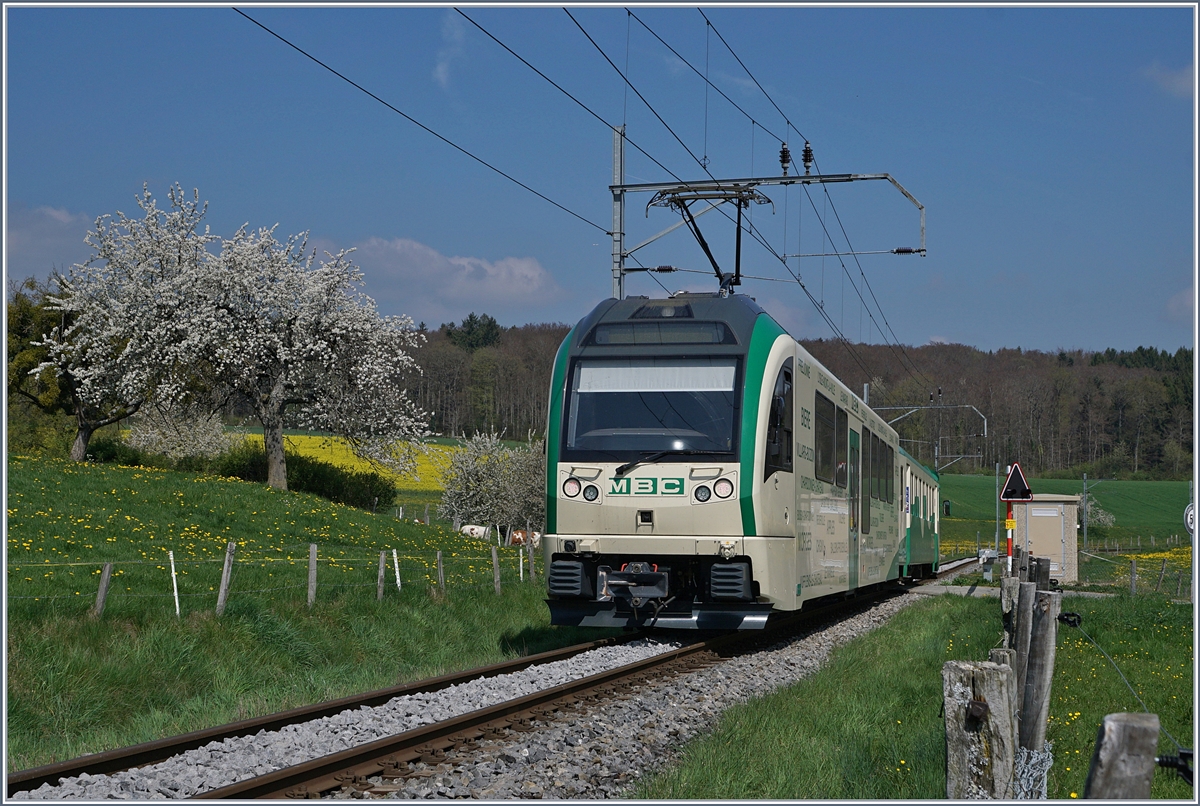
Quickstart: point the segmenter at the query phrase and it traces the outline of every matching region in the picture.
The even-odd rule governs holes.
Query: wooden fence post
[[[315,601],[317,582],[317,544],[310,544],[309,549],[308,577],[307,604],[311,609]]]
[[[1084,792],[1084,798],[1110,800],[1127,799],[1149,801],[1156,763],[1155,759],[1160,725],[1158,715],[1142,713],[1116,713],[1105,716],[1099,729]]]
[[[500,595],[501,589],[500,568],[498,558],[498,552],[496,547],[491,547],[492,560],[494,580],[494,587],[496,595]]]
[[[386,567],[386,551],[381,551],[379,557],[377,580],[377,601],[382,601],[384,597],[384,587]]]
[[[1015,670],[1018,695],[1018,708],[1022,707],[1027,668],[1031,637],[1034,605],[1036,598],[1036,584],[1028,582],[1019,582],[1019,596],[1015,613],[1016,617],[1016,645],[1012,648],[1016,650]]]
[[[461,519],[457,516],[455,516],[452,522],[453,530],[457,533],[461,531]]]
[[[106,562],[103,567],[101,578],[96,600],[94,605],[91,609],[90,614],[93,618],[99,618],[103,612],[108,589],[110,583],[112,572],[112,562]]]
[[[1030,581],[1035,582],[1038,591],[1050,590],[1050,559],[1047,557],[1039,557],[1037,558],[1032,558],[1032,561]]]
[[[1016,648],[1016,609],[1019,592],[1019,580],[1012,577],[1003,577],[1001,581],[1001,604],[1004,635],[1002,645],[1007,648]]]
[[[1177,599],[1181,596],[1182,590],[1183,573],[1181,571],[1178,575],[1177,584],[1177,592],[1176,597]]]
[[[215,613],[219,616],[223,614],[227,603],[228,593],[234,554],[236,547],[235,542],[229,541],[227,545],[218,594],[218,598]]]
[[[438,582],[438,584],[441,595],[445,596],[445,583],[442,556],[442,551],[438,550],[436,555]]]
[[[1131,595],[1136,594],[1137,585],[1136,584],[1137,565],[1136,558],[1131,558],[1130,562],[1131,572],[1130,589]]]
[[[1159,577],[1156,586],[1155,591],[1157,592],[1161,591],[1162,585],[1164,579],[1168,561],[1164,557],[1162,564]]]
[[[426,502],[424,512],[424,525],[428,526],[430,523],[429,506]]]
[[[168,554],[173,591],[176,616],[180,617],[180,611],[178,590],[176,572],[173,557],[173,551],[169,549]]]
[[[1016,699],[1013,667],[990,662],[952,661],[944,662],[942,670],[947,754],[946,793],[947,799],[1011,799],[1013,795],[1013,777],[1017,747],[1017,719],[1014,707]]]
[[[535,574],[535,562],[534,558],[535,552],[532,550],[532,544],[529,553],[528,551],[529,567],[529,573],[531,582],[536,581]]]
[[[1020,718],[1020,746],[1039,753],[1045,743],[1055,657],[1058,616],[1061,611],[1061,592],[1037,591],[1033,612]]]

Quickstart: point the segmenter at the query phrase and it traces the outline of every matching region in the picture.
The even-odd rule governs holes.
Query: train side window
[[[834,443],[835,482],[838,487],[847,488],[848,436],[848,413],[839,406],[836,410],[836,425]]]
[[[889,455],[891,458],[891,463],[893,468],[893,472],[890,495],[893,503],[896,499],[896,469],[897,467],[895,457],[895,448],[889,448]]]
[[[793,386],[792,359],[788,358],[779,372],[770,405],[766,449],[764,480],[775,472],[793,472]]]
[[[881,499],[881,482],[883,466],[881,446],[881,442],[877,434],[872,434],[872,453],[873,457],[872,466],[872,497],[877,500]]]
[[[874,443],[874,434],[864,427],[863,432],[863,499],[873,498],[874,490],[873,478],[874,474],[874,463],[875,459],[873,447]]]
[[[873,473],[872,464],[872,441],[875,437],[865,426],[862,430],[862,482],[861,505],[862,512],[860,532],[865,535],[869,533],[871,520],[870,509],[870,504],[872,492],[872,477]]]
[[[830,483],[834,482],[835,440],[835,407],[832,401],[817,392],[815,396],[814,413],[814,473],[817,479]]]
[[[885,462],[886,456],[885,447],[885,443],[882,437],[878,437],[875,444],[876,452],[876,462],[875,466],[876,470],[875,484],[876,490],[876,498],[882,501],[886,501],[886,469]]]

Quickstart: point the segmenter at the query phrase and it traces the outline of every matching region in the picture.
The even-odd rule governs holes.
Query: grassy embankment
[[[837,650],[829,666],[802,682],[727,711],[715,733],[686,745],[677,763],[642,782],[634,796],[659,799],[940,799],[945,797],[945,739],[940,670],[949,659],[984,660],[1001,635],[998,600],[945,596],[908,607],[879,629]],[[1193,630],[1191,606],[1170,603],[1165,597],[1118,597],[1107,599],[1066,597],[1063,609],[1083,615],[1082,628],[1109,652],[1162,725],[1186,746],[1190,746],[1193,715]],[[1105,713],[1142,710],[1113,668],[1078,630],[1060,627],[1048,733],[1055,759],[1049,778],[1050,799],[1081,797],[1098,726]],[[1173,772],[1158,770],[1152,787],[1155,798],[1192,799],[1193,791]],[[1160,736],[1159,754],[1178,753],[1167,737]]]
[[[1084,557],[1081,566],[1081,579],[1097,581],[1128,579],[1128,559],[1139,556],[1139,571],[1153,567],[1156,577],[1164,557],[1168,557],[1170,570],[1183,562],[1183,552],[1187,552],[1186,564],[1180,566],[1190,571],[1190,553],[1186,531],[1183,525],[1183,512],[1188,502],[1188,482],[1158,481],[1104,481],[1091,488],[1096,503],[1115,517],[1115,526],[1109,527],[1089,526],[1089,545],[1102,547],[1107,539],[1109,546],[1121,545],[1123,554],[1111,557],[1115,564]],[[943,556],[974,556],[976,549],[976,533],[984,548],[992,547],[995,539],[996,485],[994,477],[942,474],[942,499],[951,501],[951,517],[941,517]],[[1082,482],[1066,479],[1028,479],[1035,493],[1078,494],[1082,493]],[[1167,537],[1180,534],[1185,548],[1168,555]],[[1081,528],[1078,534],[1079,547],[1083,549],[1083,533]],[[999,539],[1004,542],[1005,534],[1002,528]]]
[[[212,476],[9,456],[7,580],[8,761],[14,770],[121,746],[598,637],[595,632],[550,627],[541,584],[519,583],[516,549],[500,549],[504,594],[494,596],[489,548],[436,524],[429,527],[332,503],[320,498]],[[213,614],[226,542],[238,544],[228,609],[220,619]],[[103,562],[114,562],[114,575],[103,619],[88,618]],[[308,543],[319,544],[318,591],[314,608],[306,607]],[[448,595],[431,597],[437,549],[443,550]],[[385,599],[375,600],[379,551],[388,550]],[[174,551],[182,617],[176,617],[167,554]],[[403,591],[395,588],[390,549],[398,550]]]

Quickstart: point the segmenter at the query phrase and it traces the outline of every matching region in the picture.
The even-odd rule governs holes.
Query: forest
[[[1190,472],[1193,423],[1193,350],[1169,351],[1143,347],[1131,351],[1040,351],[1017,348],[984,351],[962,344],[932,344],[916,347],[801,339],[803,347],[858,393],[869,382],[869,402],[895,424],[906,450],[925,463],[937,466],[957,473],[992,472],[995,465],[1018,461],[1028,474],[1128,478],[1187,478]],[[491,316],[473,314],[461,322],[426,331],[426,342],[413,353],[423,373],[408,381],[419,406],[431,414],[430,430],[449,436],[495,431],[513,440],[544,431],[551,368],[557,348],[570,328],[565,324],[532,324],[504,329]]]

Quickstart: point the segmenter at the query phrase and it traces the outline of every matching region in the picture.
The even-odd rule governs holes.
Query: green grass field
[[[875,631],[838,649],[828,666],[802,682],[728,710],[713,733],[686,745],[679,761],[642,782],[633,796],[654,799],[941,799],[945,797],[945,739],[940,670],[946,659],[982,660],[1001,637],[1000,609],[997,599],[944,596],[914,604]],[[1163,597],[1092,599],[1066,597],[1063,609],[1083,615],[1082,628],[1108,651],[1162,725],[1188,747],[1191,743],[1193,715],[1193,626],[1190,605],[1174,605]],[[1055,755],[1048,786],[1050,799],[1081,798],[1098,725],[1106,713],[1142,710],[1111,665],[1079,631],[1060,628],[1048,733]],[[1193,791],[1172,773],[1159,770],[1154,777],[1153,797],[1193,799]],[[1160,737],[1159,754],[1178,752],[1166,735]]]
[[[339,505],[311,495],[278,492],[264,486],[209,475],[8,457],[7,609],[8,731],[6,749],[9,769],[20,769],[305,704],[592,639],[611,633],[550,627],[542,581],[520,580],[517,549],[501,548],[502,597],[494,595],[489,546],[435,524],[429,527]],[[237,546],[227,611],[218,619],[214,614],[226,542]],[[102,620],[88,618],[103,562],[114,562],[113,581]],[[317,601],[311,609],[306,604],[308,543],[319,545]],[[443,550],[447,596],[433,596],[436,550]],[[385,598],[375,600],[379,551],[387,551]],[[167,552],[174,552],[181,614],[176,616]],[[391,550],[396,549],[404,589],[396,590]]]

